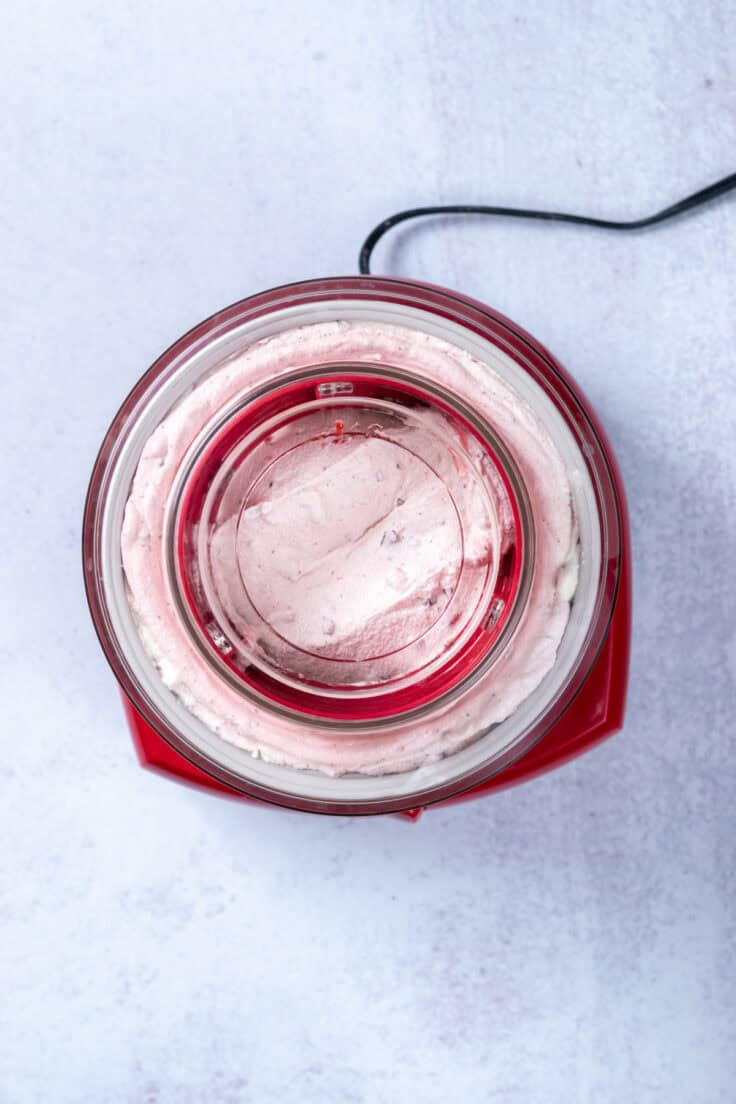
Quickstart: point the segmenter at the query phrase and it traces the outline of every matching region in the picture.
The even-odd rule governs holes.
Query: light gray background
[[[137,766],[110,675],[87,618],[78,545],[83,494],[98,444],[122,396],[155,355],[195,322],[232,300],[290,279],[353,272],[362,235],[385,214],[407,204],[459,200],[546,205],[623,217],[645,213],[736,168],[735,4],[639,0],[622,3],[402,2],[90,2],[10,0],[0,40],[0,271],[3,471],[2,790],[0,1101],[4,1104],[467,1101],[619,1104],[623,1101],[732,1102],[736,1072],[734,844],[736,293],[736,196],[670,227],[631,238],[563,227],[462,222],[401,232],[376,255],[376,270],[431,279],[480,297],[524,324],[565,361],[600,411],[616,447],[630,495],[636,573],[633,666],[626,732],[565,770],[487,801],[428,813],[419,824],[310,818],[218,800],[147,774]]]

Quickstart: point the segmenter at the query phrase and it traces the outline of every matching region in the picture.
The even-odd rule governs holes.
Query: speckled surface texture
[[[736,196],[676,225],[630,238],[572,229],[468,222],[401,232],[376,255],[376,270],[434,280],[469,292],[511,315],[551,347],[581,382],[610,430],[630,495],[635,563],[635,630],[629,716],[625,732],[562,772],[486,801],[430,813],[419,823],[312,819],[230,803],[173,784],[138,769],[111,678],[87,618],[79,560],[80,510],[98,441],[124,393],[162,348],[197,320],[238,297],[295,278],[354,271],[360,238],[384,213],[412,203],[459,200],[539,204],[625,217],[645,212],[736,168],[736,22],[732,3],[535,4],[448,2],[98,4],[10,0],[0,43],[0,213],[3,477],[2,705],[0,1101],[9,1104],[288,1104],[457,1100],[556,1104],[733,1101],[736,1072],[735,674]]]

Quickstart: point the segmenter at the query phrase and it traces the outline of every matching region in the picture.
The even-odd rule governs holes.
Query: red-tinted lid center
[[[510,619],[519,589],[523,560],[521,511],[501,445],[451,399],[390,369],[307,371],[246,401],[209,435],[190,465],[175,517],[175,572],[182,608],[202,649],[236,685],[275,707],[341,722],[393,717],[437,700],[470,676],[488,657]]]

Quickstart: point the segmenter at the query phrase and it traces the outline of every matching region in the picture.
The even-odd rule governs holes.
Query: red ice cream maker
[[[609,442],[593,410],[561,365],[526,331],[483,304],[443,288],[403,280],[368,277],[349,277],[302,282],[262,293],[228,307],[197,326],[167,350],[134,387],[110,426],[94,466],[86,501],[83,528],[84,573],[90,610],[100,641],[121,688],[126,716],[141,764],[179,780],[241,800],[265,801],[286,807],[333,814],[398,813],[415,819],[424,807],[482,796],[533,778],[585,752],[623,726],[629,660],[631,617],[631,576],[629,527],[622,481]],[[375,302],[393,310],[420,310],[438,321],[445,319],[499,348],[533,378],[556,407],[578,443],[596,493],[604,540],[597,611],[575,668],[559,694],[515,743],[474,774],[416,795],[409,792],[394,800],[365,805],[301,800],[286,792],[274,792],[224,771],[173,730],[132,675],[109,615],[105,585],[102,517],[120,449],[150,389],[173,374],[194,353],[235,332],[246,322],[273,316],[284,310],[327,308],[338,299],[341,304]]]

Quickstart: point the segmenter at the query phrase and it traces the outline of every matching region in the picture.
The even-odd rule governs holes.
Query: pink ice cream
[[[271,762],[338,775],[348,772],[380,774],[410,769],[453,753],[511,714],[552,668],[568,619],[578,568],[577,532],[565,466],[554,443],[530,405],[490,367],[444,340],[405,327],[365,322],[333,322],[291,329],[254,345],[227,362],[178,402],[145,444],[129,494],[120,544],[130,607],[143,644],[164,683],[196,717],[221,738]],[[535,536],[534,573],[523,613],[509,646],[460,700],[421,717],[368,731],[309,724],[264,708],[219,675],[194,645],[173,600],[164,553],[164,519],[175,478],[190,444],[216,413],[240,395],[299,367],[347,363],[388,364],[438,382],[478,412],[494,429],[515,460],[532,504]],[[213,585],[241,639],[261,638],[266,624],[270,654],[286,669],[298,654],[303,677],[321,678],[328,664],[333,683],[400,677],[403,648],[426,648],[429,661],[447,624],[463,559],[481,574],[502,550],[507,519],[488,512],[477,492],[481,457],[470,451],[468,479],[458,476],[460,502],[454,502],[437,472],[440,458],[419,459],[408,429],[390,441],[348,431],[343,441],[309,441],[277,458],[260,481],[257,477],[208,538]],[[470,522],[461,528],[457,510]]]

